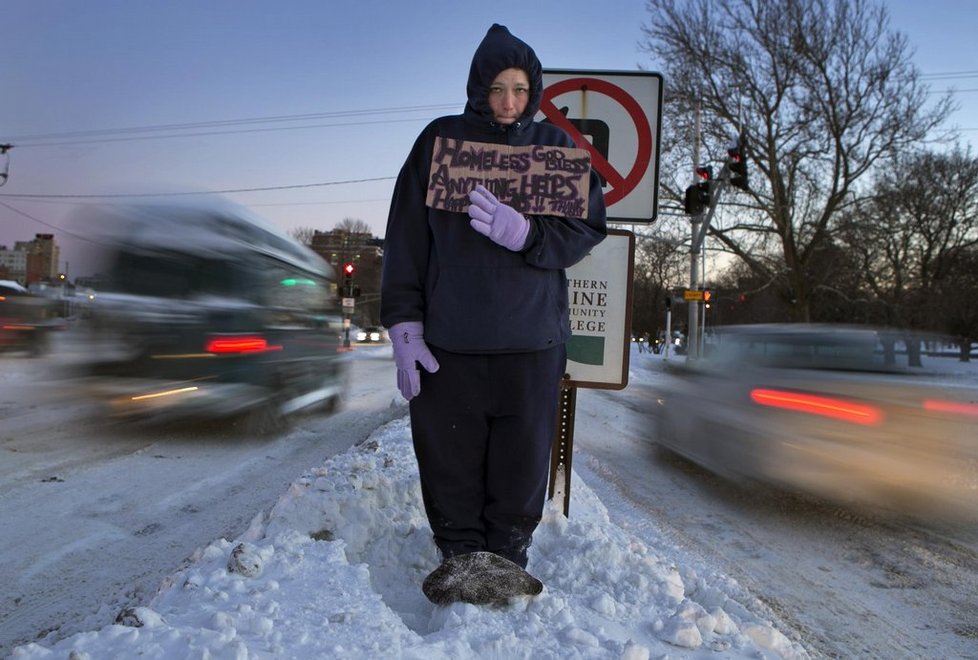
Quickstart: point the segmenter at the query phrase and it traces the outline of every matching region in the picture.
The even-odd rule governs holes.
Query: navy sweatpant
[[[444,558],[475,551],[491,551],[526,567],[529,543],[542,515],[548,482],[551,446],[555,430],[560,383],[566,364],[566,351],[563,345],[542,351],[513,354],[457,354],[429,346],[441,366],[434,375],[421,370],[421,393],[410,402],[411,424],[415,452],[418,462],[424,504],[436,543]]]

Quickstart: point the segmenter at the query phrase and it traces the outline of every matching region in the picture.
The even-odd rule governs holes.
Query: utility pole
[[[3,186],[7,182],[9,174],[9,162],[10,158],[8,152],[12,149],[14,145],[7,143],[3,144],[0,144],[0,154],[3,158],[3,162],[0,165],[0,186]]]
[[[687,188],[687,206],[686,211],[691,214],[690,219],[691,225],[690,272],[690,289],[695,290],[699,288],[699,266],[698,257],[699,247],[695,240],[702,222],[703,209],[702,204],[702,197],[697,199],[698,206],[690,206],[689,200],[690,196],[689,190]],[[686,346],[688,358],[698,358],[699,317],[697,303],[690,301],[688,305]],[[698,174],[700,166],[701,118],[701,107],[697,100],[695,119],[695,138],[693,154],[693,163],[694,175]],[[697,185],[701,192],[702,188],[701,183]],[[709,195],[709,187],[706,187],[707,192]]]

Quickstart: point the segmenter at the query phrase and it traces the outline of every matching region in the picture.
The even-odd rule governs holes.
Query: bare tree
[[[312,246],[312,239],[316,232],[316,230],[310,227],[294,227],[288,233],[292,238],[303,245],[308,246]]]
[[[684,285],[684,269],[688,263],[688,244],[684,246],[684,238],[678,223],[661,218],[653,231],[637,231],[633,288],[633,312],[632,321],[633,329],[639,332],[651,331],[665,326],[665,298],[672,295],[671,289]]]
[[[978,249],[973,247],[963,251],[954,258],[956,266],[943,284],[944,294],[939,297],[943,302],[942,318],[945,325],[945,331],[958,341],[961,361],[970,361],[971,348],[973,343],[978,340],[978,279],[975,275],[978,271]]]
[[[978,245],[978,158],[971,156],[970,151],[958,148],[948,152],[923,152],[899,158],[887,173],[876,177],[875,196],[849,211],[839,236],[850,252],[860,257],[862,277],[887,312],[885,321],[893,326],[919,330],[948,331],[965,336],[975,331],[948,327],[949,319],[968,307],[969,302],[961,297],[978,292],[978,276],[972,271],[961,272],[961,264],[973,264],[973,254]]]
[[[348,217],[342,220],[336,225],[335,229],[346,232],[350,234],[372,234],[372,230],[369,224],[360,219]]]
[[[663,70],[671,128],[687,139],[675,145],[685,155],[697,150],[695,128],[699,117],[707,160],[722,161],[732,133],[746,136],[751,192],[729,196],[710,233],[724,248],[742,259],[762,280],[774,282],[796,321],[810,320],[810,296],[831,277],[831,272],[816,267],[818,253],[829,245],[840,211],[860,198],[860,182],[878,164],[924,140],[945,121],[954,106],[949,96],[929,105],[928,90],[910,59],[912,52],[904,35],[890,31],[887,10],[866,0],[646,0],[650,16],[642,46]]]

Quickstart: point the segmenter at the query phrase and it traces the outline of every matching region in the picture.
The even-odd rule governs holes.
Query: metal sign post
[[[550,498],[555,500],[562,499],[564,516],[569,516],[570,490],[570,479],[572,464],[572,457],[577,387],[562,387],[558,403],[556,436],[553,443],[551,461],[551,471],[549,485]]]

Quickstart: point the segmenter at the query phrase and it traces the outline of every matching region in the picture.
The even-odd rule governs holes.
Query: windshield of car
[[[771,368],[818,369],[869,371],[889,370],[893,368],[885,364],[882,347],[874,332],[835,332],[737,333],[718,333],[711,351],[711,358],[719,362]]]
[[[119,253],[107,290],[113,292],[155,297],[183,299],[203,295],[254,298],[257,292],[254,279],[247,268],[242,268],[234,259],[211,259],[185,254],[147,254],[136,252],[124,251]]]

